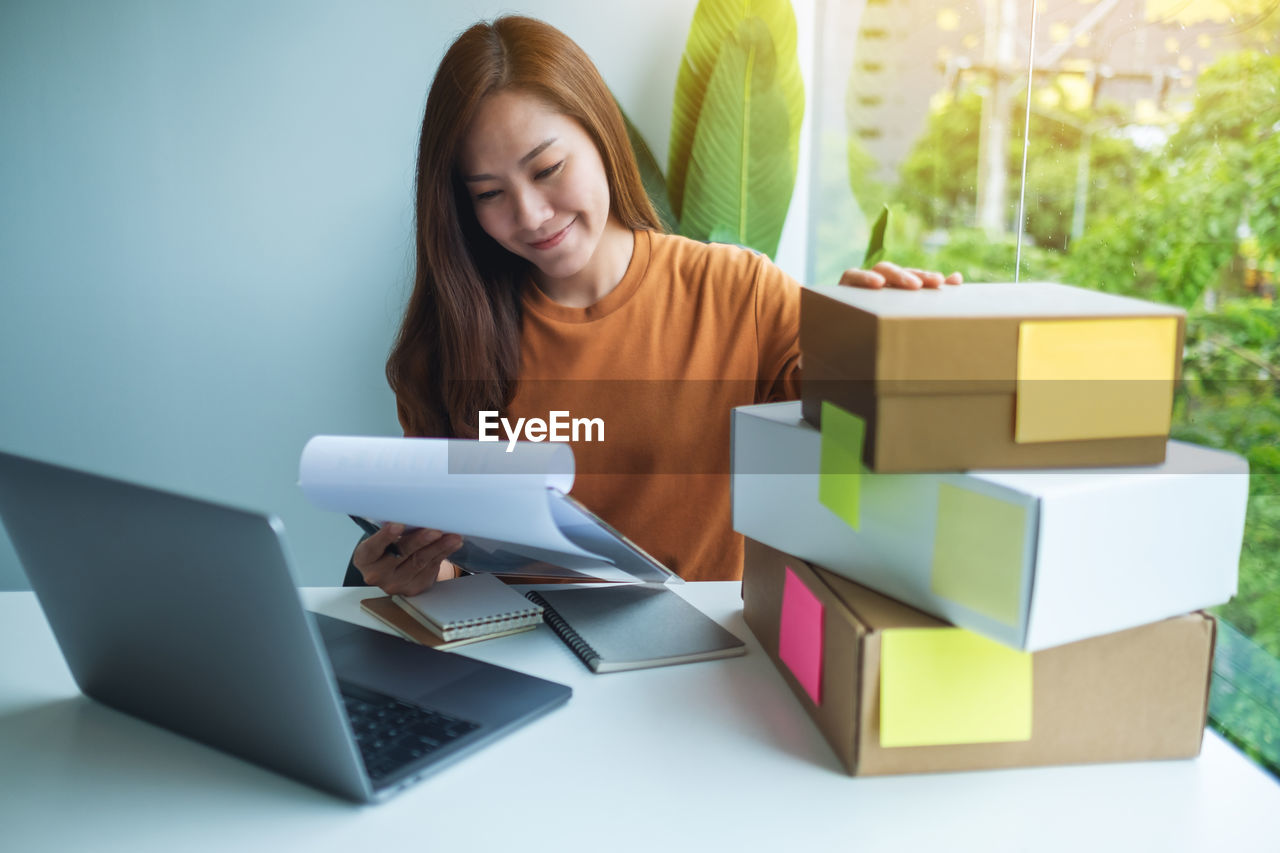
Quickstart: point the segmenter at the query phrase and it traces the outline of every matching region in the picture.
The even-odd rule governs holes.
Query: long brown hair
[[[421,131],[416,180],[416,269],[414,286],[386,370],[407,435],[475,437],[480,410],[505,410],[514,395],[520,359],[520,289],[530,270],[529,263],[500,247],[480,226],[456,165],[462,140],[482,99],[498,90],[517,89],[538,97],[581,124],[598,148],[609,184],[611,213],[631,229],[660,230],[659,220],[645,192],[620,113],[608,87],[585,52],[562,32],[543,22],[526,17],[508,16],[472,26],[453,43],[440,63],[428,95]]]

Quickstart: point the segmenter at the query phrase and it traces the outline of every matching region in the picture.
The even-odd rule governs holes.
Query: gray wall
[[[297,460],[304,442],[315,433],[399,434],[382,367],[411,272],[411,189],[417,131],[430,75],[449,41],[472,21],[515,9],[556,23],[582,43],[664,163],[671,95],[695,0],[652,0],[644,4],[609,4],[607,22],[600,3],[542,0],[513,7],[489,3],[192,0],[188,2],[7,0],[0,16],[0,448],[281,515],[305,585],[337,584],[357,533],[349,521],[311,508],[296,489]],[[27,586],[8,539],[0,532],[0,590]]]

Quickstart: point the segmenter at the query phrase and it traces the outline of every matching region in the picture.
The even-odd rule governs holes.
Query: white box
[[[1164,464],[1142,467],[886,474],[862,473],[857,530],[819,501],[821,433],[802,419],[800,402],[740,407],[733,412],[733,523],[736,531],[1012,647],[1033,651],[1133,627],[1228,601],[1235,592],[1249,483],[1247,462],[1237,455],[1171,440]],[[994,535],[980,535],[985,524]]]

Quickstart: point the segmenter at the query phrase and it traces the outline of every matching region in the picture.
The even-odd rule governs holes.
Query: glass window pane
[[[1013,278],[1023,129],[1013,105],[1024,90],[1031,5],[1018,0],[832,0],[821,9],[819,90],[815,120],[818,153],[815,159],[810,274],[813,281],[834,282],[844,268],[861,265],[871,225],[886,202],[891,208],[886,257],[894,262],[963,272],[969,280],[1009,280]]]
[[[1210,700],[1211,723],[1263,765],[1280,771],[1280,308],[1275,301],[1277,259],[1280,255],[1280,96],[1280,17],[1272,0],[1039,0],[1032,99],[1030,163],[1026,177],[1027,230],[1037,247],[1063,261],[1059,272],[1074,283],[1184,306],[1189,312],[1183,381],[1175,406],[1173,437],[1239,452],[1250,460],[1251,485],[1237,596],[1216,611],[1221,620]]]
[[[1280,768],[1280,437],[1280,151],[1280,6],[1270,0],[830,0],[819,5],[819,47],[809,273],[813,282],[834,282],[845,267],[861,266],[871,225],[884,203],[892,210],[886,257],[898,262],[963,272],[968,280],[1053,279],[1178,305],[1190,311],[1183,381],[1175,406],[1173,437],[1237,452],[1249,459],[1252,475],[1238,595],[1217,611],[1224,624],[1216,658],[1211,715],[1215,725],[1267,767]],[[1024,126],[1030,126],[1026,171],[1023,175]]]

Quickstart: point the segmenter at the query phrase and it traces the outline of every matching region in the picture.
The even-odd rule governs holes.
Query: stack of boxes
[[[1196,756],[1199,751],[1207,706],[1215,623],[1197,610],[1225,602],[1234,594],[1248,488],[1248,465],[1236,455],[1168,440],[1173,391],[1180,365],[1185,315],[1177,309],[1058,284],[969,284],[924,292],[807,287],[802,298],[803,401],[738,408],[733,415],[734,529],[748,537],[743,590],[746,621],[851,774],[861,775]]]

